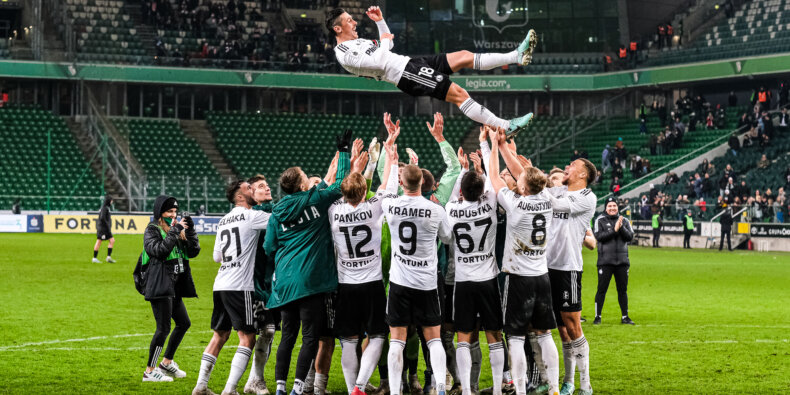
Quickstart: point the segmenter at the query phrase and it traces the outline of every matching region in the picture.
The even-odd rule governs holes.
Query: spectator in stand
[[[779,107],[780,107],[784,108],[790,101],[789,102],[790,90],[790,83],[789,85],[787,81],[783,81],[780,83],[779,90]]]
[[[657,134],[651,134],[649,138],[648,144],[651,156],[655,156],[657,153],[658,139],[656,135]]]
[[[641,218],[646,220],[650,217],[651,207],[647,196],[642,194],[640,202],[640,209],[639,211]]]
[[[706,173],[703,179],[702,186],[702,195],[705,199],[709,199],[713,196],[713,192],[715,188],[715,187],[709,173]]]
[[[610,185],[609,189],[612,193],[614,197],[619,197],[621,192],[621,184],[619,178],[620,177],[614,177]]]
[[[708,114],[706,118],[706,129],[709,130],[713,130],[715,129],[714,122],[714,117],[712,113],[710,112],[708,112]]]
[[[737,128],[739,129],[743,127],[750,127],[753,121],[751,118],[750,114],[746,113],[743,113],[740,118],[737,124]]]
[[[769,167],[771,163],[770,161],[764,153],[761,157],[761,158],[757,163],[757,167],[760,169],[765,169]]]
[[[692,213],[689,209],[679,213],[680,218],[683,223],[683,230],[684,236],[683,249],[691,249],[690,243],[690,239],[693,234],[694,228]]]
[[[663,49],[665,45],[666,33],[666,26],[663,24],[659,24],[657,27],[657,32],[659,49]]]
[[[695,173],[693,184],[694,191],[695,193],[695,197],[700,198],[704,195],[702,195],[702,190],[703,180],[699,173]]]
[[[659,133],[658,134],[656,138],[656,146],[659,155],[664,155],[665,153],[664,149],[665,143],[665,132],[663,131]]]
[[[783,107],[779,115],[778,116],[778,126],[781,132],[786,133],[790,128],[790,114],[788,114],[787,108]]]
[[[790,189],[790,166],[787,167],[785,174],[785,183],[786,183],[784,188],[787,190],[788,189]]]
[[[731,232],[733,221],[732,213],[731,208],[727,207],[724,212],[720,218],[721,232],[721,239],[719,249],[719,251],[722,251],[725,235],[727,239],[728,251],[732,251],[731,240]]]
[[[642,172],[642,160],[640,156],[638,155],[633,155],[631,158],[629,166],[629,170],[631,173],[633,178],[636,179],[640,177]]]
[[[760,107],[760,111],[767,111],[770,109],[771,101],[771,94],[770,90],[766,90],[764,86],[761,86],[757,93],[757,102]]]
[[[648,127],[647,129],[646,119],[642,118],[640,121],[639,131],[641,135],[644,135],[648,133]]]
[[[675,184],[679,182],[679,178],[676,173],[672,172],[668,172],[665,177],[664,183],[667,185]]]
[[[737,176],[731,164],[727,164],[724,169],[722,177],[725,181],[729,178],[734,178]]]
[[[758,131],[758,122],[753,122],[749,130],[746,134],[743,144],[745,146],[757,146],[760,142],[760,135]]]
[[[595,180],[594,179],[594,184],[599,185],[600,185],[603,180],[603,173],[600,171],[602,170],[597,170],[597,172]]]
[[[651,164],[649,159],[643,159],[642,162],[642,174],[645,175],[646,175],[652,172]]]
[[[737,156],[739,151],[741,147],[740,141],[736,132],[731,135],[728,141],[728,143],[730,150],[733,156]]]
[[[16,198],[13,204],[11,209],[12,213],[13,214],[17,215],[21,214],[21,200],[20,198]]]
[[[620,178],[624,177],[623,176],[623,169],[620,164],[620,160],[619,158],[615,158],[613,163],[612,178],[614,179],[615,177]]]
[[[602,152],[602,170],[605,174],[608,168],[611,168],[611,163],[610,159],[611,153],[609,144],[608,143]]]
[[[727,182],[721,190],[720,192],[722,196],[727,195],[731,197],[733,200],[736,195],[737,197],[737,185],[735,185],[733,177],[729,177]]]
[[[574,150],[570,160],[572,162],[576,160],[577,159],[581,158],[581,155],[578,150]]]
[[[738,102],[738,99],[733,90],[729,93],[728,100],[728,106],[731,107],[736,107]]]

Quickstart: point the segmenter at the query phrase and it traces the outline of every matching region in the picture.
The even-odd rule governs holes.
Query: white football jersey
[[[553,221],[549,233],[551,240],[547,255],[549,268],[554,270],[571,271],[583,271],[582,249],[585,235],[594,215],[597,197],[589,188],[568,192],[567,186],[548,188],[548,194],[551,201],[553,212]]]
[[[254,291],[254,271],[256,252],[260,231],[266,229],[271,214],[263,211],[248,209],[236,206],[219,221],[213,252],[213,257],[216,262],[221,263],[213,287],[213,291]]]
[[[348,284],[360,284],[382,279],[381,246],[381,238],[383,218],[382,202],[385,197],[397,197],[398,168],[396,164],[391,170],[389,181],[386,190],[381,190],[374,196],[367,200],[362,202],[355,207],[346,202],[344,198],[338,199],[329,209],[329,218],[335,249],[339,283]]]
[[[448,244],[452,241],[451,232],[444,208],[420,196],[403,196],[385,198],[382,205],[384,215],[390,229],[392,254],[390,273],[390,281],[401,286],[422,290],[432,290],[437,288],[437,236],[444,243]]]
[[[537,195],[523,196],[519,195],[505,187],[498,192],[498,202],[505,209],[507,218],[505,243],[502,266],[502,271],[522,276],[537,276],[547,273],[547,263],[546,254],[547,246],[554,243],[554,239],[549,242],[549,230],[552,224],[552,206],[545,191]]]
[[[487,188],[479,200],[475,202],[453,200],[447,204],[446,209],[449,224],[452,230],[453,238],[453,250],[455,269],[455,282],[474,281],[478,282],[490,280],[498,275],[498,270],[495,256],[496,224],[496,211],[497,205],[494,192]],[[490,183],[486,182],[487,187]]]
[[[406,56],[396,54],[390,51],[391,40],[384,39],[379,46],[376,41],[364,39],[347,40],[334,47],[335,56],[339,64],[350,73],[359,76],[372,78],[385,81],[397,85],[410,58]]]

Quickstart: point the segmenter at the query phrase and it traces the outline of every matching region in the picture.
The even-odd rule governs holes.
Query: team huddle
[[[211,394],[208,384],[216,359],[233,328],[240,338],[223,393],[233,394],[252,357],[253,361],[245,393],[270,393],[262,376],[277,328],[283,331],[275,362],[276,395],[285,395],[292,353],[301,329],[301,347],[298,353],[292,395],[325,392],[335,339],[340,339],[342,369],[349,394],[388,393],[396,395],[420,385],[410,344],[422,345],[428,373],[424,385],[442,395],[449,391],[471,394],[478,391],[480,356],[478,333],[483,330],[488,341],[495,395],[503,394],[503,386],[515,386],[515,393],[574,393],[574,366],[579,367],[581,393],[591,394],[588,361],[589,348],[580,327],[582,245],[592,241],[587,237],[597,198],[586,186],[596,174],[594,165],[580,158],[562,170],[554,169],[551,178],[516,153],[515,144],[507,142],[504,128],[481,127],[480,150],[467,156],[444,141],[442,115],[437,113],[428,128],[438,144],[447,168],[437,184],[429,171],[418,167],[418,156],[410,150],[411,164],[399,162],[397,143],[401,124],[384,115],[388,137],[382,145],[374,140],[366,152],[360,138],[352,142],[351,130],[338,137],[337,152],[324,179],[310,179],[298,166],[284,171],[278,180],[285,197],[271,206],[271,191],[263,175],[230,184],[226,196],[236,206],[219,223],[213,257],[220,265],[213,288],[212,338],[203,354],[199,376],[193,394]],[[560,389],[558,352],[550,332],[557,327],[562,338],[566,372]],[[382,380],[379,388],[372,387],[368,381],[377,367]],[[374,193],[370,188],[376,171],[381,183]],[[508,167],[500,171],[500,157]]]

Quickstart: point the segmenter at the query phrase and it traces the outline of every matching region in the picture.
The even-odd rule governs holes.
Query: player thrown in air
[[[430,96],[457,105],[466,116],[479,123],[505,129],[507,138],[511,138],[529,126],[533,117],[532,113],[509,120],[497,117],[489,110],[470,98],[468,92],[457,84],[450,81],[449,76],[460,69],[467,68],[478,70],[488,70],[511,64],[527,65],[531,62],[533,52],[537,43],[537,36],[534,30],[529,30],[526,37],[514,51],[506,53],[474,53],[465,50],[451,53],[412,58],[392,52],[394,36],[389,30],[379,7],[374,5],[366,11],[367,16],[376,23],[380,37],[380,44],[374,40],[360,39],[356,31],[357,21],[341,8],[334,9],[328,13],[326,23],[327,30],[334,35],[337,43],[334,49],[337,60],[350,74],[381,80],[394,84],[402,91],[412,96]]]

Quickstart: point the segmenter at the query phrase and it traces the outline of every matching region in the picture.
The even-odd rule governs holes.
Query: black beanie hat
[[[169,197],[162,205],[162,206],[159,211],[158,216],[161,217],[161,214],[173,208],[178,208],[178,204],[177,200],[173,197]]]

